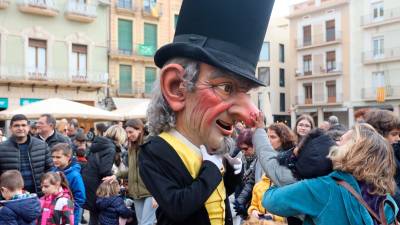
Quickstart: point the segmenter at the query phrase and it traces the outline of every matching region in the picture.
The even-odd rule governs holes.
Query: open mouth
[[[232,125],[221,120],[216,120],[216,123],[220,129],[223,133],[225,135],[231,135],[233,130],[233,126]]]

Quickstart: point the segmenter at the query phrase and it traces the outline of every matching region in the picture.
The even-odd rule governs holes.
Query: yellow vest
[[[191,149],[180,140],[176,137],[166,132],[162,132],[159,136],[172,146],[183,162],[186,168],[194,179],[198,176],[202,163],[202,159],[201,155],[197,154],[193,149]],[[225,204],[226,192],[223,181],[221,181],[215,191],[211,195],[205,203],[205,207],[208,213],[211,225],[225,225]]]

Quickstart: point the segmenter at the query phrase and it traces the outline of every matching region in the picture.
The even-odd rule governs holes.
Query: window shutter
[[[43,48],[47,48],[47,41],[45,40],[33,39],[29,39],[29,45],[30,47]]]
[[[330,51],[326,53],[326,57],[327,61],[335,61],[336,56],[335,51]]]
[[[87,46],[85,45],[73,44],[72,47],[72,52],[80,53],[85,54],[87,54]]]
[[[326,21],[326,29],[335,29],[335,20],[328,20],[330,21]]]
[[[145,70],[145,93],[151,93],[153,86],[154,81],[155,83],[156,77],[156,68],[146,67]]]
[[[129,52],[130,54],[132,50],[133,39],[132,34],[132,21],[119,19],[118,22],[118,47],[120,50],[124,50]]]
[[[131,66],[127,65],[120,65],[119,76],[119,92],[123,94],[131,94],[132,92],[132,70]]]
[[[144,26],[144,44],[148,46],[152,46],[154,50],[157,49],[157,25],[145,23]]]

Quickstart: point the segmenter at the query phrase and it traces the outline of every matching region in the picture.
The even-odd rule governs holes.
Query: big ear
[[[161,90],[164,97],[173,111],[176,112],[180,111],[184,108],[185,104],[185,90],[183,77],[185,72],[182,66],[178,64],[169,64],[162,68],[160,80],[161,84]]]

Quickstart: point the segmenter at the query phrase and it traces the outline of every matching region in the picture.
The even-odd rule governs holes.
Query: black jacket
[[[97,198],[96,202],[97,208],[99,212],[99,223],[102,225],[115,225],[119,224],[119,217],[125,218],[127,219],[134,216],[134,212],[131,209],[127,208],[122,197],[123,196],[113,196],[111,197],[101,197]]]
[[[49,137],[45,140],[50,149],[55,145],[59,143],[66,143],[71,145],[71,143],[68,137],[66,137],[60,133],[58,131],[54,130],[54,133]],[[40,138],[39,135],[38,138]]]
[[[35,185],[35,192],[41,195],[40,181],[41,177],[47,172],[51,170],[53,166],[51,155],[47,144],[43,141],[37,138],[28,135],[29,146],[28,148],[29,152],[30,164],[32,169],[34,185]],[[0,143],[0,174],[8,170],[17,169],[15,170],[20,170],[20,154],[19,149],[14,137],[10,137],[7,141]]]
[[[141,146],[139,157],[139,171],[143,181],[148,189],[159,205],[156,214],[158,225],[210,225],[209,217],[204,204],[216,188],[222,179],[223,179],[227,194],[225,202],[225,225],[232,225],[232,220],[228,196],[233,193],[236,185],[240,183],[241,179],[241,174],[235,176],[232,168],[227,164],[224,178],[218,169],[212,162],[204,161],[201,167],[198,177],[194,180],[175,150],[165,141],[162,138],[158,137],[151,137],[148,142]]]
[[[87,157],[87,165],[83,168],[82,172],[82,177],[85,185],[86,193],[86,202],[84,208],[94,211],[96,210],[95,203],[96,205],[96,191],[101,182],[102,178],[108,176],[112,176],[112,168],[117,147],[111,139],[104,137],[100,136],[95,138],[90,148],[89,153]]]

